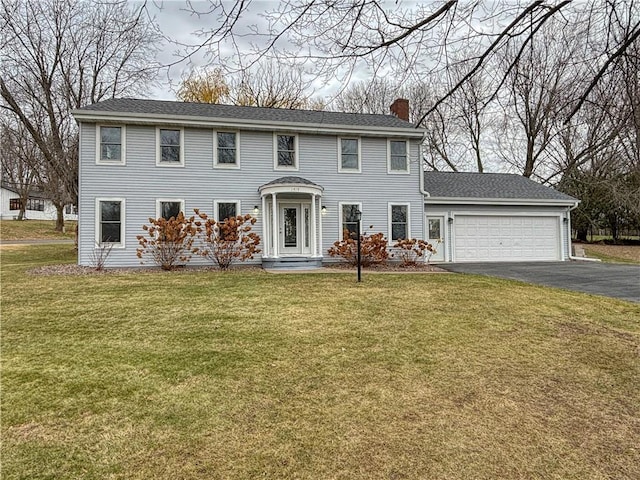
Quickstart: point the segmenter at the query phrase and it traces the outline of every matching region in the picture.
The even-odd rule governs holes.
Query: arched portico
[[[320,213],[322,206],[322,187],[301,177],[287,176],[272,181],[259,187],[264,215],[264,241],[263,260],[274,265],[278,259],[289,259],[293,262],[300,262],[306,259],[314,263],[320,263],[322,258],[322,222]]]

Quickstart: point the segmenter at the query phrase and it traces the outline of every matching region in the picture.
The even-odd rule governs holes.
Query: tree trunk
[[[26,208],[28,200],[29,194],[27,190],[26,194],[23,192],[20,193],[20,207],[18,216],[17,220],[22,220],[26,219]]]
[[[576,236],[577,240],[584,242],[587,242],[588,228],[589,227],[582,227],[577,229],[577,233]]]
[[[62,232],[64,228],[64,205],[55,205],[56,209],[56,214],[57,214],[55,230],[59,232]]]

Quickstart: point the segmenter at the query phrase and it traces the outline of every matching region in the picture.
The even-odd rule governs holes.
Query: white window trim
[[[274,170],[287,171],[299,171],[299,144],[298,135],[294,133],[280,132],[274,132],[273,137],[273,160]],[[291,167],[292,166],[278,166],[278,147],[277,136],[294,136],[294,161],[295,165]]]
[[[126,125],[121,125],[96,124],[96,165],[126,165]],[[121,128],[121,157],[120,161],[110,161],[101,159],[101,127],[117,127]]]
[[[236,216],[240,215],[242,214],[241,205],[241,201],[239,200],[234,200],[221,199],[217,200],[214,200],[214,205],[213,218],[217,221],[221,221],[218,217],[218,205],[221,203],[235,203],[236,205]]]
[[[184,128],[180,127],[162,126],[156,126],[156,166],[162,167],[175,168],[180,168],[185,166],[184,149]],[[178,130],[180,133],[180,163],[166,162],[161,162],[160,135],[160,130],[164,130]]]
[[[343,223],[343,205],[358,205],[358,209],[362,212],[362,202],[354,201],[342,201],[338,203],[338,210],[339,216],[338,214],[339,219],[338,228],[339,229],[338,234],[338,239],[341,240],[343,239],[343,231],[342,227]],[[362,217],[359,223],[360,223],[360,230],[361,234],[363,233],[362,228]]]
[[[338,137],[338,173],[361,173],[361,141],[360,137]],[[342,140],[357,140],[357,163],[358,165],[356,169],[348,168],[344,168],[342,165],[342,151],[341,144]]]
[[[388,202],[388,238],[389,242],[397,242],[392,237],[392,206],[407,206],[407,239],[413,238],[411,234],[411,204],[406,202]]]
[[[186,216],[185,206],[185,202],[183,199],[167,198],[159,198],[161,199],[156,199],[156,215],[155,219],[160,218],[161,214],[161,202],[173,202],[180,203],[181,205],[181,209],[182,213]]]
[[[124,198],[118,197],[99,197],[95,199],[95,221],[94,244],[94,248],[97,249],[101,248],[105,245],[112,245],[112,248],[117,249],[125,249],[125,239],[126,227],[125,223],[126,217],[126,203]],[[117,201],[121,202],[121,243],[102,243],[100,240],[100,227],[101,219],[100,202]]]
[[[214,168],[225,169],[240,169],[240,132],[236,130],[215,130],[213,133],[213,157],[214,161],[213,166]],[[236,153],[235,164],[222,164],[218,163],[218,133],[234,133],[236,137]]]
[[[405,175],[410,174],[410,142],[407,140],[387,139],[387,173],[389,174],[396,175],[394,174]],[[391,170],[391,149],[390,145],[392,141],[395,142],[399,142],[404,141],[406,146],[406,170]]]

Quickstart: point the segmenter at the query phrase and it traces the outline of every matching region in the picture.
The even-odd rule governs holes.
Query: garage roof
[[[533,201],[538,200],[542,203],[555,202],[571,204],[575,204],[578,200],[554,189],[540,184],[520,175],[499,173],[442,172],[429,171],[424,173],[424,190],[430,198],[492,200],[502,199],[509,200],[524,200]]]

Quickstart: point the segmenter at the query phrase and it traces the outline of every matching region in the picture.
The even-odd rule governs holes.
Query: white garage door
[[[456,215],[454,222],[454,261],[460,262],[483,261],[551,261],[560,259],[560,245],[558,217],[532,216],[496,216]]]

